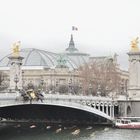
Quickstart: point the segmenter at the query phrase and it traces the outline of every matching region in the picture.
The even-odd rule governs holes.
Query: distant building
[[[118,64],[117,63],[116,57],[112,58],[113,57],[90,57],[90,55],[89,54],[80,52],[75,46],[73,38],[73,34],[71,36],[68,48],[63,52],[65,53],[59,53],[49,52],[45,50],[41,50],[33,48],[23,49],[21,49],[20,54],[24,59],[23,60],[22,68],[23,80],[23,87],[27,87],[29,84],[34,86],[38,86],[39,85],[48,91],[51,87],[54,91],[55,90],[61,85],[66,85],[69,87],[73,86],[71,85],[81,86],[80,83],[81,78],[79,74],[78,68],[82,65],[87,64],[92,61],[99,61],[103,63],[107,60],[107,61],[112,60],[118,65],[118,69],[120,72],[122,79],[122,85],[126,87],[126,82],[128,79],[128,72],[120,69]],[[9,77],[9,67],[10,63],[8,57],[12,55],[10,54],[3,57],[0,61],[0,71],[6,73]],[[7,78],[7,82],[5,83],[9,84],[9,78]]]

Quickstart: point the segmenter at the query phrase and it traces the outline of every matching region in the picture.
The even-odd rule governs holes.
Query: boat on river
[[[126,118],[121,118],[116,120],[115,125],[116,128],[127,129],[140,129],[140,118],[134,117],[124,117]]]

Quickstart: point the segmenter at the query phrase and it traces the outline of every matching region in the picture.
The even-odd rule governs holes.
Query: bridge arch
[[[114,119],[110,118],[112,117],[108,115],[101,111],[97,109],[92,107],[93,106],[89,106],[85,104],[73,102],[64,101],[60,100],[46,100],[45,102],[45,99],[43,103],[35,101],[31,104],[34,105],[39,105],[48,106],[46,105],[51,106],[55,106],[69,108],[84,111],[82,112],[87,112],[97,116],[105,119],[111,121]],[[17,106],[30,105],[29,102],[24,102],[26,103],[20,102],[12,102],[14,103],[9,102],[9,103],[1,105],[1,108],[8,107],[13,107]]]

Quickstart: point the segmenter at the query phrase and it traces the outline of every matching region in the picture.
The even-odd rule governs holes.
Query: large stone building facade
[[[33,48],[31,49],[21,49],[20,54],[21,57],[23,58],[22,63],[22,68],[21,66],[22,72],[22,86],[25,88],[30,85],[31,86],[42,88],[47,91],[51,89],[52,91],[52,88],[54,92],[58,91],[57,88],[64,85],[67,86],[70,91],[71,87],[79,88],[79,92],[82,87],[82,78],[80,74],[80,70],[79,67],[85,64],[90,64],[90,63],[93,59],[99,61],[102,61],[103,64],[105,60],[108,61],[111,59],[113,60],[112,62],[117,64],[116,57],[101,57],[103,58],[99,60],[100,59],[97,57],[90,57],[90,55],[89,54],[80,52],[75,46],[73,38],[73,34],[71,36],[68,48],[66,48],[65,52],[57,54],[58,53],[49,52],[45,50],[41,50]],[[10,77],[10,71],[9,73],[10,65],[10,61],[7,57],[11,57],[11,53],[0,60],[0,71],[5,73],[7,76],[5,84],[6,83],[9,87],[10,83],[9,81]],[[124,93],[127,89],[128,75],[128,73],[129,72],[121,70],[117,65],[117,68],[119,72],[121,77],[121,82],[120,80]]]

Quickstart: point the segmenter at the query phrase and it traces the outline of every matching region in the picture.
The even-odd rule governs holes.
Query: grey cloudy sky
[[[1,54],[0,58],[6,53],[10,52],[11,46],[12,43],[19,40],[22,42],[22,48],[31,48],[33,47],[43,49],[50,51],[60,52],[64,50],[67,46],[70,38],[71,30],[71,26],[75,26],[78,27],[78,31],[74,33],[74,38],[76,46],[80,51],[89,53],[93,56],[102,55],[108,55],[112,54],[116,52],[120,55],[119,59],[123,67],[126,67],[127,63],[127,57],[126,53],[130,50],[130,41],[134,38],[140,35],[140,0],[0,0],[0,48]]]

